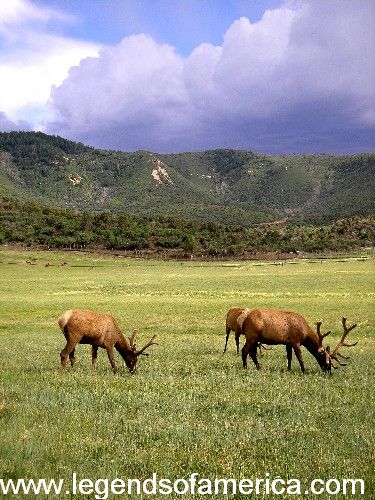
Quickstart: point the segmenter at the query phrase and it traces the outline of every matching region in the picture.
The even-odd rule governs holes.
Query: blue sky
[[[26,0],[0,0],[0,130],[40,130],[103,148],[130,151],[142,149],[164,152],[225,148],[248,149],[273,153],[318,152],[348,153],[375,149],[375,2],[371,0]]]
[[[224,33],[234,20],[246,15],[253,23],[262,18],[265,10],[274,8],[282,4],[281,0],[118,0],[35,0],[34,4],[40,7],[46,7],[58,9],[76,17],[75,21],[66,26],[56,22],[53,28],[55,32],[100,43],[113,45],[118,43],[125,37],[133,34],[146,33],[152,36],[156,41],[173,45],[181,55],[187,55],[196,47],[202,43],[207,42],[215,44],[221,44]]]

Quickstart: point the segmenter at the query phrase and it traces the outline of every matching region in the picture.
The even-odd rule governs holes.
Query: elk
[[[235,307],[229,309],[226,318],[226,339],[223,354],[226,352],[229,336],[231,331],[234,331],[235,335],[235,339],[237,354],[239,354],[239,339],[242,333],[242,325],[245,318],[250,309],[244,308]],[[269,350],[259,343],[258,346],[259,350],[259,354],[262,355],[260,349]]]
[[[235,334],[235,339],[237,354],[239,354],[239,339],[242,332],[241,329],[242,324],[240,325],[237,321],[242,314],[247,311],[251,310],[242,308],[237,307],[229,309],[226,318],[226,338],[225,345],[223,353],[226,353],[227,345],[230,333],[232,330]]]
[[[246,341],[242,351],[243,368],[247,368],[247,357],[249,354],[258,370],[260,366],[257,359],[257,346],[259,342],[268,345],[275,345],[282,344],[286,345],[288,364],[288,370],[291,370],[292,352],[293,349],[299,363],[302,373],[305,372],[301,351],[301,346],[303,346],[313,355],[323,371],[331,372],[334,360],[342,364],[338,358],[342,357],[338,350],[343,346],[349,347],[356,344],[346,344],[344,341],[347,334],[357,325],[353,325],[349,328],[346,327],[346,318],[343,318],[344,333],[340,341],[332,352],[323,346],[323,339],[332,332],[327,332],[323,334],[320,332],[321,322],[317,323],[317,332],[313,331],[302,316],[298,313],[262,308],[250,310],[244,320],[242,327],[242,333],[246,336]]]
[[[134,331],[130,338],[127,340],[111,315],[92,311],[76,309],[77,310],[68,310],[58,318],[58,323],[67,341],[65,348],[60,352],[61,364],[62,368],[66,367],[68,355],[72,367],[74,367],[75,357],[75,348],[77,344],[88,344],[92,346],[92,369],[96,371],[97,353],[99,348],[104,348],[107,352],[108,356],[113,372],[117,372],[114,354],[114,349],[116,349],[124,360],[127,367],[130,373],[134,373],[139,355],[149,356],[149,353],[144,352],[150,345],[158,345],[154,340],[156,336],[155,334],[146,345],[139,350],[136,350],[135,339],[138,331]]]

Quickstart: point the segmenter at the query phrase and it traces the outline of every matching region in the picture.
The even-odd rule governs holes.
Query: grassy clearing
[[[374,260],[354,258],[320,261],[291,261],[282,266],[254,262],[228,263],[160,262],[96,257],[74,254],[31,252],[11,252],[3,249],[0,255],[0,478],[70,478],[72,470],[83,478],[148,478],[154,471],[161,477],[176,479],[197,471],[200,477],[264,477],[265,473],[309,481],[315,478],[364,478],[366,483],[366,498],[374,499],[374,408],[375,336],[373,328]],[[294,358],[292,372],[287,374],[284,347],[275,347],[261,359],[262,370],[257,372],[250,362],[248,371],[243,370],[231,339],[228,353],[223,357],[225,312],[234,305],[250,307],[263,306],[299,311],[312,323],[322,319],[324,328],[341,335],[341,317],[360,323],[351,335],[360,341],[348,366],[329,377],[323,375],[307,351],[303,352],[308,374],[303,377]],[[117,377],[112,375],[105,351],[99,353],[97,375],[90,372],[90,350],[86,345],[77,348],[77,369],[63,373],[59,370],[59,353],[65,343],[56,323],[57,316],[70,307],[89,308],[112,313],[127,333],[136,327],[140,332],[140,344],[156,332],[160,343],[148,358],[140,359],[136,376],[130,376],[123,367]],[[58,266],[66,260],[68,266]]]

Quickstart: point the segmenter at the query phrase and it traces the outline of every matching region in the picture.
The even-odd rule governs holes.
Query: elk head
[[[329,347],[325,348],[323,345],[323,339],[331,333],[331,331],[325,332],[323,335],[320,330],[322,322],[317,322],[316,326],[317,328],[317,333],[319,341],[317,360],[323,371],[331,371],[331,356],[329,352]]]
[[[351,347],[357,345],[358,341],[351,344],[346,343],[345,340],[350,331],[354,329],[358,324],[354,324],[348,328],[346,324],[347,318],[343,317],[342,322],[344,332],[340,340],[332,352],[331,353],[328,345],[326,350],[330,357],[330,365],[335,369],[339,368],[332,363],[335,361],[341,366],[345,366],[348,364],[341,361],[343,359],[350,359],[350,357],[342,355],[339,351],[341,347]]]
[[[128,367],[130,373],[134,373],[136,366],[139,355],[149,356],[149,353],[144,352],[149,346],[154,345],[159,345],[153,340],[157,337],[155,335],[141,349],[137,351],[135,341],[138,331],[134,330],[132,334],[129,338],[130,350],[127,351],[124,358],[126,366]]]

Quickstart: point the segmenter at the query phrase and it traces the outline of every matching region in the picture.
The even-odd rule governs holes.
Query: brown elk
[[[75,360],[75,348],[77,344],[88,344],[92,346],[92,369],[96,370],[96,365],[98,348],[104,348],[107,352],[114,374],[117,371],[114,354],[115,348],[123,358],[130,373],[134,372],[139,355],[149,355],[144,352],[149,346],[156,344],[154,335],[148,343],[141,349],[137,351],[135,344],[136,331],[133,332],[132,336],[127,340],[111,315],[92,311],[82,310],[76,309],[67,311],[58,318],[58,323],[66,339],[67,343],[65,347],[60,353],[61,361],[61,366],[65,369],[68,355],[73,368]]]
[[[223,354],[226,352],[229,335],[232,330],[235,334],[235,339],[237,354],[239,354],[239,340],[242,333],[242,325],[245,318],[247,314],[252,309],[234,307],[229,309],[226,318],[226,339]],[[270,350],[264,346],[260,343],[258,343],[259,355],[262,356],[261,349]]]
[[[235,335],[235,339],[237,354],[239,353],[239,339],[242,332],[242,321],[239,325],[238,320],[243,313],[251,310],[237,307],[233,308],[229,309],[226,318],[226,338],[225,345],[223,353],[227,352],[226,351],[229,337],[231,331],[233,331]]]
[[[343,357],[339,352],[340,347],[344,346],[349,347],[356,344],[345,344],[344,341],[347,334],[357,325],[353,325],[349,328],[346,327],[346,318],[343,318],[344,333],[340,341],[332,352],[323,346],[323,340],[330,332],[323,334],[320,331],[321,323],[317,323],[317,330],[315,333],[300,314],[293,312],[281,311],[263,308],[253,309],[247,314],[242,326],[242,333],[246,336],[246,341],[242,351],[242,359],[244,368],[247,368],[247,356],[250,355],[256,367],[260,368],[257,358],[257,346],[259,342],[268,345],[275,345],[282,344],[286,345],[288,364],[288,370],[291,370],[292,351],[293,349],[298,360],[302,372],[305,372],[301,351],[301,346],[304,346],[315,358],[323,371],[331,371],[333,364],[333,359],[341,363],[338,358]]]

